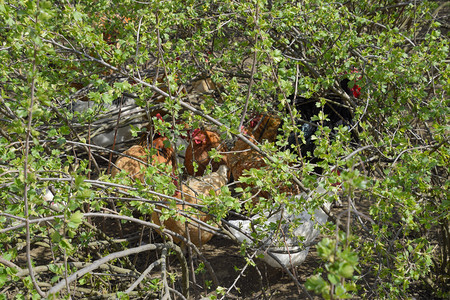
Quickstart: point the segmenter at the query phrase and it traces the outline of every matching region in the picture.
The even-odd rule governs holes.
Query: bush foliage
[[[276,142],[257,145],[266,157],[267,168],[263,171],[253,170],[247,180],[273,196],[256,203],[247,200],[251,195],[247,192],[237,194],[225,186],[220,196],[205,199],[206,207],[216,220],[226,219],[232,211],[250,215],[275,207],[285,207],[291,211],[312,210],[333,199],[293,200],[280,190],[280,184],[300,182],[307,190],[321,187],[337,190],[335,182],[342,182],[340,193],[344,213],[332,214],[322,232],[327,236],[317,246],[323,265],[309,275],[306,287],[326,298],[343,298],[359,295],[366,298],[405,298],[416,286],[426,287],[439,297],[448,297],[449,259],[449,106],[449,39],[437,19],[449,6],[430,1],[335,1],[315,0],[293,1],[178,1],[117,1],[113,0],[79,1],[0,1],[0,174],[0,298],[95,296],[129,298],[186,294],[187,271],[181,249],[169,242],[134,246],[118,237],[123,227],[132,223],[148,235],[148,228],[158,229],[148,218],[160,198],[156,193],[172,195],[176,187],[171,177],[159,174],[155,166],[147,166],[145,184],[135,183],[125,177],[110,178],[108,164],[117,153],[91,145],[90,140],[102,128],[96,120],[107,113],[102,107],[130,94],[145,118],[153,121],[155,129],[170,135],[183,131],[183,124],[215,126],[225,139],[233,140],[244,120],[254,112],[276,115],[284,121]],[[290,132],[299,130],[292,121],[301,115],[288,101],[295,95],[321,99],[330,91],[340,96],[353,113],[353,126],[335,129],[320,125],[314,135],[316,147],[312,154],[321,161],[313,163],[285,145]],[[150,262],[163,269],[161,277],[139,277],[142,273],[131,254],[155,251],[163,259]],[[217,87],[215,91],[201,96],[198,104],[184,91],[198,79],[211,78]],[[211,270],[201,295],[219,296],[231,292],[231,287],[223,287]],[[348,97],[338,85],[344,76],[361,87],[361,98]],[[164,271],[166,257],[175,254],[181,266],[180,273]],[[164,123],[149,116],[160,107],[169,110],[173,121]],[[99,105],[83,112],[73,111],[72,106],[81,99],[88,99]],[[30,257],[30,252],[38,246],[50,253],[46,258]],[[243,244],[242,252],[253,265],[253,249]],[[201,262],[196,273],[211,269],[199,251]],[[55,196],[50,204],[43,195],[51,189]],[[107,220],[109,229],[103,231],[97,220]],[[321,175],[314,171],[317,163],[324,170]],[[260,242],[268,232],[263,230],[257,237]],[[135,282],[140,283],[141,289],[129,288]],[[134,124],[136,135],[144,130]],[[323,120],[327,116],[319,114],[316,119]]]

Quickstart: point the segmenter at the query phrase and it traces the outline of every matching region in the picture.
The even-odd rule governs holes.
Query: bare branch
[[[85,275],[86,274],[98,268],[102,265],[114,259],[119,258],[130,255],[152,250],[160,250],[166,248],[171,248],[176,245],[169,243],[164,244],[150,244],[128,249],[120,252],[113,253],[96,261],[71,275],[67,279],[61,281],[54,286],[47,292],[45,296],[47,297],[51,295],[54,295],[59,292],[64,288],[66,283],[65,281],[69,284]]]

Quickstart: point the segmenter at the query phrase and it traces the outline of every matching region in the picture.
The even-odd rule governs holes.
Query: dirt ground
[[[210,242],[203,246],[201,251],[212,267],[221,287],[228,289],[232,287],[224,299],[308,299],[307,293],[296,286],[294,282],[284,270],[271,267],[262,261],[255,259],[256,266],[248,266],[240,277],[241,270],[246,266],[246,261],[240,254],[240,246],[232,241],[223,237],[215,236]],[[316,248],[312,246],[305,262],[293,270],[291,270],[302,285],[313,274],[315,270],[323,265],[317,254]],[[206,271],[195,276],[196,284],[194,284],[192,274],[190,278],[190,299],[200,299],[205,296],[215,295],[214,289],[207,290],[204,284],[205,280],[211,280],[210,274]],[[34,246],[32,252],[32,257],[37,265],[46,265],[52,262],[51,251],[41,246]],[[136,268],[140,271],[144,271],[150,263],[156,260],[159,254],[152,252],[130,257],[130,261],[136,261]],[[117,222],[113,220],[105,220],[97,219],[92,222],[111,237],[119,238],[117,234]],[[122,227],[124,236],[135,236],[128,246],[130,248],[137,246],[139,242],[136,237],[141,233],[141,227],[126,222]],[[430,290],[420,285],[412,285],[411,290],[411,299],[433,299]],[[161,237],[157,234],[146,229],[143,234],[145,243],[151,242],[158,243],[162,242]],[[180,265],[174,256],[170,256],[168,264],[171,272],[176,273],[179,279]],[[366,213],[370,205],[370,201],[365,199],[357,201],[356,206],[361,212]],[[25,248],[14,263],[26,268]],[[96,257],[105,256],[101,252],[109,250],[104,248],[96,254],[92,253],[92,260],[96,260]],[[160,278],[159,268],[155,270],[149,275],[153,278]],[[323,298],[310,292],[311,299],[321,299]],[[336,215],[344,208],[334,208],[332,212]],[[201,262],[198,258],[193,260],[196,267]],[[179,281],[173,287],[180,291]]]
[[[307,299],[306,295],[303,291],[299,290],[291,278],[281,269],[274,268],[261,261],[256,258],[256,267],[249,266],[247,270],[237,283],[235,289],[231,291],[231,295],[235,295],[237,299]],[[241,269],[245,264],[245,260],[239,254],[239,246],[223,238],[215,237],[205,248],[205,255],[209,260],[215,271],[220,283],[225,287],[230,287],[239,275],[240,270],[235,270],[234,265]],[[311,276],[316,268],[319,267],[320,261],[314,247],[312,247],[308,257],[302,265],[296,268],[299,282],[303,284],[307,278]],[[312,297],[315,299],[321,299],[321,297]]]
[[[235,284],[235,287],[230,291],[225,299],[307,299],[306,295],[303,291],[299,290],[293,281],[283,270],[272,267],[255,258],[256,266],[248,266],[244,273],[240,277],[239,274],[246,264],[246,260],[239,254],[239,245],[225,238],[216,236],[209,243],[205,245],[201,251],[210,264],[215,273],[221,286],[227,289]],[[308,257],[302,265],[296,268],[297,276],[298,281],[303,284],[309,276],[313,275],[313,271],[318,267],[320,263],[314,247],[312,247]],[[211,276],[206,271],[205,274],[196,274],[197,290],[194,286],[191,275],[190,288],[190,292],[191,298],[200,298],[199,295],[214,294],[213,289],[205,293],[204,280],[211,280]],[[45,247],[41,246],[37,246],[32,249],[31,256],[36,265],[46,265],[52,263],[52,259],[51,252]],[[157,259],[158,253],[153,252],[139,255],[136,266],[139,271],[143,271],[151,262]],[[174,256],[169,258],[169,264],[171,271],[180,274],[179,263]],[[26,258],[25,249],[22,249],[22,253],[17,257],[15,263],[26,269]],[[153,278],[160,278],[160,274],[158,269],[149,275]],[[161,242],[160,236],[154,236],[154,242]],[[198,258],[193,260],[196,267],[201,262]],[[176,282],[174,287],[181,291]],[[315,297],[311,294],[314,299],[322,299],[319,297]],[[133,261],[136,257],[129,257]],[[136,246],[131,244],[130,247]]]

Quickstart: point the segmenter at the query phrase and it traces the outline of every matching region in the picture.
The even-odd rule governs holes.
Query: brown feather
[[[278,129],[283,121],[279,117],[275,116],[262,115],[256,118],[259,120],[253,120],[254,126],[254,128],[249,127],[247,130],[252,133],[255,138],[258,142],[262,142],[263,140],[267,140],[270,142],[275,142],[278,133]]]
[[[210,131],[201,130],[197,132],[194,132],[193,137],[190,142],[186,150],[185,160],[184,163],[187,173],[192,176],[203,176],[208,165],[211,165],[213,172],[218,170],[221,165],[228,165],[228,159],[227,155],[223,155],[219,162],[211,159],[208,153],[210,151],[214,148],[221,152],[229,151],[225,144],[221,143],[220,137],[217,133]],[[194,171],[194,167],[193,162],[197,162],[198,166],[197,172]]]
[[[133,179],[137,179],[143,182],[143,178],[144,174],[140,171],[146,166],[144,164],[134,159],[128,157],[122,156],[116,160],[115,165],[111,171],[111,176],[114,177],[122,170],[125,170]],[[138,145],[134,145],[129,149],[123,152],[125,154],[132,157],[136,158],[145,162],[148,162],[148,154],[142,146]]]
[[[256,151],[250,148],[250,146],[242,140],[238,139],[233,147],[229,156],[229,165],[232,170],[232,174],[235,181],[238,181],[243,174],[245,170],[249,170],[253,168],[258,169],[266,167],[266,164],[264,160],[262,155]],[[254,136],[251,134],[249,134],[249,140],[254,143],[256,143]],[[236,185],[245,189],[248,185],[243,183],[239,183]],[[267,198],[269,197],[268,193],[261,192],[260,196]]]
[[[170,144],[167,148],[164,142],[169,140],[165,137],[159,137],[154,140],[152,145],[157,151],[157,153],[152,155],[149,159],[149,154],[142,145],[134,145],[129,149],[123,152],[125,154],[151,164],[154,165],[155,163],[160,164],[164,164],[168,165],[173,166],[174,155],[174,151]],[[117,159],[114,166],[111,171],[111,176],[115,176],[122,170],[129,174],[133,179],[137,179],[143,182],[144,180],[144,175],[143,170],[146,166],[144,164],[135,160],[135,159],[123,156]]]
[[[194,204],[202,204],[201,200],[197,199],[199,195],[209,195],[212,190],[216,195],[220,195],[220,188],[225,185],[228,181],[227,175],[228,171],[226,166],[221,166],[217,172],[213,172],[202,177],[189,178],[186,183],[182,185],[182,191],[186,202]],[[198,246],[204,245],[206,243],[213,237],[213,234],[200,228],[194,221],[187,218],[188,223],[189,235],[191,242]],[[186,226],[184,222],[178,221],[173,218],[170,218],[162,222],[166,228],[187,238]],[[203,222],[207,222],[211,219],[210,215],[201,212],[193,208],[194,213],[188,213],[192,218],[197,219]],[[160,214],[156,212],[152,214],[152,221],[161,227]],[[176,206],[178,211],[183,211],[187,213],[186,208],[190,206],[188,205],[177,204]],[[178,192],[174,197],[181,199],[182,195]],[[180,240],[174,237],[174,241],[178,243]]]

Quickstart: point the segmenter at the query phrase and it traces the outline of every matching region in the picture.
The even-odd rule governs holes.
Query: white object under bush
[[[281,267],[277,261],[269,255],[268,251],[279,260],[285,267],[297,266],[304,262],[309,251],[309,245],[311,245],[320,233],[319,229],[314,227],[326,224],[328,216],[320,207],[313,212],[314,218],[305,210],[297,214],[288,214],[283,208],[270,216],[268,212],[265,217],[269,216],[267,220],[263,226],[259,225],[253,227],[258,231],[263,230],[267,231],[270,223],[276,224],[276,229],[267,233],[266,238],[261,242],[263,246],[258,252],[258,256],[263,255],[262,259],[272,267]],[[256,220],[262,215],[255,215],[249,220],[232,220],[228,222],[241,230],[238,230],[229,225],[230,232],[241,242],[246,241],[251,245],[254,243],[250,237],[252,232],[251,225]],[[294,197],[297,198],[303,197],[308,200],[314,197],[324,196],[326,192],[323,188],[319,187],[308,195],[303,193]],[[284,241],[284,246],[280,247],[275,245],[277,236]],[[299,225],[295,227],[291,233],[289,230],[290,224],[295,221],[299,221]],[[332,203],[325,203],[324,207],[329,210]],[[282,220],[281,226],[277,226]]]

